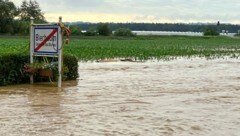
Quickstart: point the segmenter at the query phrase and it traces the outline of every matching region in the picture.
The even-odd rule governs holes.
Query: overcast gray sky
[[[40,6],[43,11],[47,21],[57,21],[59,16],[63,16],[63,21],[73,21],[96,22],[148,22],[161,23],[166,22],[170,23],[183,22],[189,23],[200,22],[209,22],[211,23],[219,21],[225,23],[240,24],[240,0],[37,0]],[[20,6],[23,0],[9,0]]]

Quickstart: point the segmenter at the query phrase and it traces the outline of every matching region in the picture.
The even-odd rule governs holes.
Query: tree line
[[[215,24],[194,24],[174,23],[176,24],[168,23],[89,23],[77,22],[71,25],[71,30],[73,35],[82,35],[89,36],[104,35],[108,35],[112,34],[112,31],[120,33],[124,33],[124,35],[133,35],[128,31],[169,31],[190,32],[203,32],[205,36],[206,35],[219,35],[222,31],[230,33],[239,33],[240,27],[240,25],[226,24],[222,24],[221,25],[219,21]]]
[[[170,31],[189,32],[187,31],[196,32],[202,32],[206,29],[210,28],[218,30],[220,33],[222,30],[226,30],[231,33],[237,33],[240,29],[240,25],[228,24],[218,24],[216,21],[216,24],[211,23],[207,24],[199,23],[192,24],[182,23],[107,23],[108,27],[109,25],[110,30],[114,30],[113,31],[119,28],[127,28],[133,31]],[[99,23],[80,23],[80,22],[75,24],[76,26],[76,24],[80,26],[82,30],[87,30],[97,28],[97,27]]]
[[[22,3],[20,7],[16,7],[14,3],[8,0],[0,0],[0,33],[4,34],[8,33],[9,34],[24,34],[24,35],[29,33],[29,27],[30,17],[33,17],[35,21],[36,22],[40,23],[44,23],[47,21],[46,20],[42,11],[39,5],[35,0],[31,0],[27,1],[26,0],[22,1]]]

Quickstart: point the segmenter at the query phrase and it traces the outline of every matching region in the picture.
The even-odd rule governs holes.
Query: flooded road
[[[80,77],[78,81],[64,82],[63,88],[58,89],[49,85],[38,84],[34,85],[21,85],[6,87],[0,87],[0,135],[9,136],[28,136],[35,135],[44,136],[48,135],[69,136],[116,136],[120,135],[139,136],[189,136],[193,135],[200,136],[204,135],[211,136],[240,136],[240,60],[234,59],[221,59],[209,60],[198,58],[193,59],[181,59],[169,61],[149,62],[113,62],[91,63],[79,63],[79,69]]]

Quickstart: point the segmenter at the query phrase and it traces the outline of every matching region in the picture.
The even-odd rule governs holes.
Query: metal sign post
[[[59,50],[58,59],[58,71],[59,69],[58,73],[59,71],[58,76],[59,74],[58,81],[58,87],[61,87],[62,81],[62,70],[63,58],[62,60],[63,56],[62,51],[63,47],[62,49],[62,42],[63,44],[62,38],[63,34],[61,30],[61,34],[59,34],[60,39],[59,37],[60,41],[59,41],[61,45],[61,49]],[[62,24],[62,17],[59,17],[59,24]]]
[[[32,17],[31,20],[30,25],[31,23],[30,30],[30,62],[31,64],[34,63],[34,56],[43,57],[58,57],[58,76],[59,74],[58,81],[58,87],[61,87],[62,83],[62,71],[63,59],[62,50],[63,40],[62,41],[63,36],[62,23],[62,19],[63,18],[59,17],[59,23],[58,25],[40,24],[34,24],[33,19]],[[33,84],[33,75],[31,75],[30,78],[30,83]]]
[[[33,43],[33,38],[32,40],[33,35],[32,30],[33,32],[33,25],[34,21],[33,23],[34,18],[32,17],[29,19],[31,20],[30,23],[30,62],[32,65],[33,61],[33,54],[32,49],[33,51],[33,45],[32,47]],[[30,84],[34,84],[32,83],[34,82],[33,75],[30,75]]]

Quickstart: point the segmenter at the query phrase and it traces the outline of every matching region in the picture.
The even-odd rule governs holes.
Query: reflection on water
[[[0,88],[0,135],[58,135],[62,136],[95,135],[149,135],[153,136],[164,135],[191,136],[189,135],[231,136],[239,135],[240,119],[240,70],[239,68],[240,60],[232,59],[224,59],[208,60],[196,58],[194,59],[181,59],[169,61],[151,62],[140,63],[138,62],[115,62],[93,63],[80,63],[79,66],[80,77],[78,81],[64,82],[63,88],[59,89],[49,84],[21,85]]]

